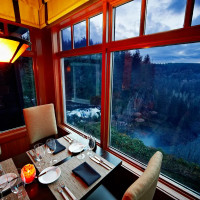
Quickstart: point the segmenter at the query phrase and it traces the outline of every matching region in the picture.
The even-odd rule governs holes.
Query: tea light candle
[[[21,177],[23,181],[27,184],[31,183],[35,178],[36,174],[36,170],[33,164],[28,164],[24,166],[21,171]]]

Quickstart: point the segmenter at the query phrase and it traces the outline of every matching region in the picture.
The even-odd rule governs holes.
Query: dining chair
[[[156,189],[157,183],[159,177],[162,160],[163,156],[161,152],[157,151],[151,158],[143,174],[133,183],[129,187],[125,192],[122,198],[122,200],[152,200]],[[89,200],[95,200],[106,199],[113,200],[120,199],[119,197],[115,197],[105,186],[101,185],[86,199]]]
[[[30,142],[31,145],[39,140],[40,140],[49,136],[57,135],[58,131],[57,132],[57,127],[55,115],[54,106],[53,104],[44,104],[46,105],[41,105],[33,107],[23,109],[24,118],[27,130],[28,135]]]
[[[159,178],[160,170],[162,162],[163,155],[162,154],[160,151],[157,151],[152,157],[149,162],[147,166],[147,167],[142,175],[127,189],[122,199],[123,200],[136,200],[134,199],[141,200],[152,200],[155,193],[156,188],[158,179]]]

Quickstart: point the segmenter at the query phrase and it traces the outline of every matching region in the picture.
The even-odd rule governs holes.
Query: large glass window
[[[9,64],[1,63],[0,70],[0,122],[1,120],[0,127],[0,132],[3,131],[14,128],[24,125],[24,122],[22,109],[28,107],[36,105],[36,101],[35,88],[33,72],[32,67],[32,58],[20,57],[15,63],[11,65]]]
[[[148,34],[160,32],[171,30],[181,28],[183,27],[185,14],[186,0],[164,0],[160,1],[154,0],[148,0],[147,5],[146,27],[145,34]]]
[[[200,43],[195,43],[191,44],[186,44],[146,49],[121,51],[113,53],[113,86],[112,101],[111,132],[110,145],[118,149],[132,157],[146,164],[155,151],[160,150],[164,155],[162,167],[162,173],[188,187],[200,193],[200,147],[200,73]]]
[[[76,48],[85,47],[86,45],[86,21],[83,21],[79,23],[74,25],[74,48]]]
[[[63,51],[68,50],[72,49],[71,48],[71,27],[68,27],[62,30],[61,31],[61,35],[62,45],[62,49]]]
[[[4,24],[0,22],[0,35],[3,34],[4,34]]]
[[[89,55],[73,57],[63,59],[63,66],[65,89],[64,88],[65,98],[65,104],[66,122],[71,125],[80,130],[93,135],[98,138],[100,138],[100,130],[101,108],[101,68],[102,58],[101,54],[96,54],[92,55]]]
[[[90,36],[89,45],[101,44],[102,42],[102,34],[103,28],[102,30],[103,24],[103,14],[99,14],[101,15],[98,15],[89,19],[89,23],[90,29],[89,28],[90,32],[89,30]]]
[[[192,25],[200,25],[200,0],[195,0],[194,8],[193,13]]]
[[[114,40],[120,40],[137,36],[139,36],[140,22],[140,16],[141,4],[141,0],[134,0],[136,1],[132,1],[120,6],[115,8],[114,15]]]

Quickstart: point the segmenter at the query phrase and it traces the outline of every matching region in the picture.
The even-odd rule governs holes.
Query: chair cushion
[[[117,200],[108,190],[107,188],[102,185],[100,185],[90,196],[85,199],[88,200]]]

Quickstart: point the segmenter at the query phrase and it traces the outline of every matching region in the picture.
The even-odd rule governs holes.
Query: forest
[[[200,185],[200,160],[199,156],[200,152],[199,146],[200,140],[200,114],[199,110],[200,98],[200,64],[196,63],[158,63],[152,62],[150,54],[141,55],[142,50],[114,52],[113,57],[114,64],[113,69],[111,126],[110,131],[111,135],[110,142],[111,146],[134,158],[146,164],[153,153],[157,150],[163,151],[164,159],[162,169],[162,173],[169,177],[194,190],[200,192],[198,185]],[[100,114],[81,115],[86,110],[93,112],[94,108],[99,112],[101,108],[100,101],[94,101],[97,96],[95,92],[97,87],[94,83],[95,70],[90,69],[97,65],[101,65],[100,59],[94,59],[94,57],[78,57],[72,62],[65,61],[65,66],[71,66],[71,72],[65,72],[66,76],[71,79],[70,88],[66,88],[67,94],[67,107],[66,105],[68,123],[87,133],[93,134],[100,139]],[[80,86],[79,90],[81,95],[82,88],[93,87],[89,95],[84,95],[89,103],[85,104],[70,102],[70,98],[74,95],[73,76],[73,64],[80,65],[80,72],[78,77],[76,77],[76,83],[82,80],[81,84],[75,84]],[[89,63],[87,68],[83,63]],[[98,98],[100,99],[100,92]]]

